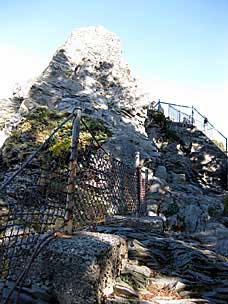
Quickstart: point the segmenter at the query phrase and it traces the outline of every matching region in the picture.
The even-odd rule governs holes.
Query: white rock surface
[[[148,98],[143,92],[138,82],[133,75],[129,67],[125,62],[122,56],[122,51],[120,41],[117,35],[100,26],[91,26],[74,30],[67,40],[56,52],[47,68],[38,79],[36,79],[24,95],[24,99],[22,107],[28,109],[36,104],[45,105],[64,111],[71,111],[73,107],[80,106],[87,113],[102,119],[115,129],[121,129],[125,127],[129,127],[133,130],[144,134],[144,121],[146,117],[146,109],[149,102]],[[17,91],[17,96],[21,96],[20,91]]]

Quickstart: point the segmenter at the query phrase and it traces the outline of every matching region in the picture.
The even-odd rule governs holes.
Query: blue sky
[[[78,27],[99,24],[118,34],[122,42],[125,58],[135,73],[145,81],[146,86],[151,92],[155,99],[159,97],[174,102],[190,103],[199,107],[202,112],[211,117],[212,122],[218,121],[219,127],[225,129],[224,121],[219,118],[219,112],[215,112],[212,106],[214,98],[219,99],[221,106],[225,105],[228,95],[228,0],[119,0],[86,0],[82,1],[72,0],[38,0],[34,1],[22,0],[1,0],[0,6],[0,79],[5,81],[4,87],[0,88],[0,95],[8,89],[6,81],[9,76],[8,84],[15,80],[11,75],[14,69],[14,77],[25,78],[37,73],[44,68],[58,46],[62,44],[73,29]]]

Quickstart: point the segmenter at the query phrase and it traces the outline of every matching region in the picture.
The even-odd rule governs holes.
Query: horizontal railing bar
[[[178,110],[178,113],[183,114],[183,115],[191,117],[191,115],[184,112]],[[173,107],[175,106],[170,105],[170,109],[171,108],[175,110],[177,109]]]
[[[217,131],[226,141],[227,137],[223,135],[220,131],[216,129],[212,123],[208,122],[209,125],[216,131]],[[194,107],[193,106],[194,111],[195,111],[203,118],[205,118],[205,116],[204,116]]]
[[[203,120],[207,120],[207,126],[208,125],[209,125],[211,129],[206,130],[209,131],[213,130],[219,134],[225,141],[226,155],[227,153],[227,146],[228,138],[217,129],[215,128],[213,124],[208,121],[206,117],[207,116],[202,115],[194,106],[189,106],[172,103],[170,103],[162,101],[161,102],[159,98],[158,102],[151,108],[155,108],[154,109],[160,104],[166,105],[172,108],[177,112],[180,114],[188,116],[191,118],[193,123],[193,119],[202,125],[204,124],[205,126],[205,123],[203,123],[193,116],[195,111]],[[177,107],[191,109],[193,113],[189,114],[185,113],[174,107]]]
[[[192,107],[190,106],[181,105],[177,104],[171,103],[161,101],[156,104],[157,106],[160,102],[160,104],[164,104],[168,105],[181,107],[186,108],[192,109]]]

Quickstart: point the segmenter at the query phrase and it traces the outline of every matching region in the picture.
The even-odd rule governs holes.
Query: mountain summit
[[[73,31],[67,40],[55,53],[49,65],[40,76],[29,87],[26,93],[18,91],[14,96],[23,98],[22,109],[26,110],[32,107],[36,104],[55,108],[61,111],[72,110],[73,107],[78,106],[82,107],[88,114],[93,115],[104,120],[111,126],[129,126],[138,132],[144,133],[144,122],[146,115],[146,108],[148,104],[148,99],[139,87],[139,84],[133,75],[129,67],[123,60],[120,41],[117,35],[100,26],[89,26],[91,27],[80,28]]]

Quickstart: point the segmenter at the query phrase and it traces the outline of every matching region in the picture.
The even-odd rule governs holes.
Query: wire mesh
[[[104,150],[99,143],[91,130],[89,130],[91,137],[90,145],[86,150],[81,152],[78,156],[76,185],[74,214],[77,223],[83,222],[87,224],[104,220],[106,216],[120,214],[124,215],[137,212],[139,207],[138,194],[138,177],[135,168],[132,168],[118,160]],[[83,118],[81,123],[85,124]]]
[[[17,174],[0,192],[0,203],[1,207],[0,216],[0,302],[4,303],[10,292],[10,286],[19,279],[21,274],[28,266],[35,249],[42,241],[45,233],[58,230],[67,225],[67,216],[68,209],[67,198],[69,194],[69,183],[71,174],[68,156],[65,161],[54,159],[48,160],[45,154],[50,147],[49,143],[33,157],[26,166],[22,165],[24,169]],[[82,144],[85,138],[79,137],[79,145],[75,180],[75,184],[72,195],[74,203],[72,212],[73,218],[73,230],[78,230],[88,225],[104,221],[107,216],[111,216],[116,214],[125,215],[137,212],[139,208],[137,171],[116,159],[103,149],[92,130],[88,128],[84,119],[81,120],[88,132],[89,140],[84,148]]]
[[[0,296],[4,297],[8,294],[4,290],[8,290],[7,285],[12,281],[16,281],[21,273],[26,267],[26,261],[29,261],[36,245],[42,240],[42,235],[46,232],[52,230],[56,230],[63,225],[65,213],[66,195],[65,188],[67,185],[67,178],[68,174],[67,169],[61,169],[53,167],[35,168],[33,163],[26,168],[21,175],[16,177],[12,183],[1,194],[2,198],[1,202],[0,225],[0,275],[2,282],[0,286],[3,286]]]
[[[80,161],[79,164],[79,171],[78,173],[75,202],[76,206],[75,210],[79,216],[78,220],[88,223],[96,221],[104,220],[105,216],[117,214],[127,214],[136,212],[138,207],[137,196],[137,177],[134,170],[131,169],[126,166],[101,150],[95,155],[91,155],[87,164]]]
[[[180,122],[190,124],[191,122],[191,115],[188,114],[182,111],[181,111],[170,105],[168,107],[168,115],[171,120],[176,122]]]

